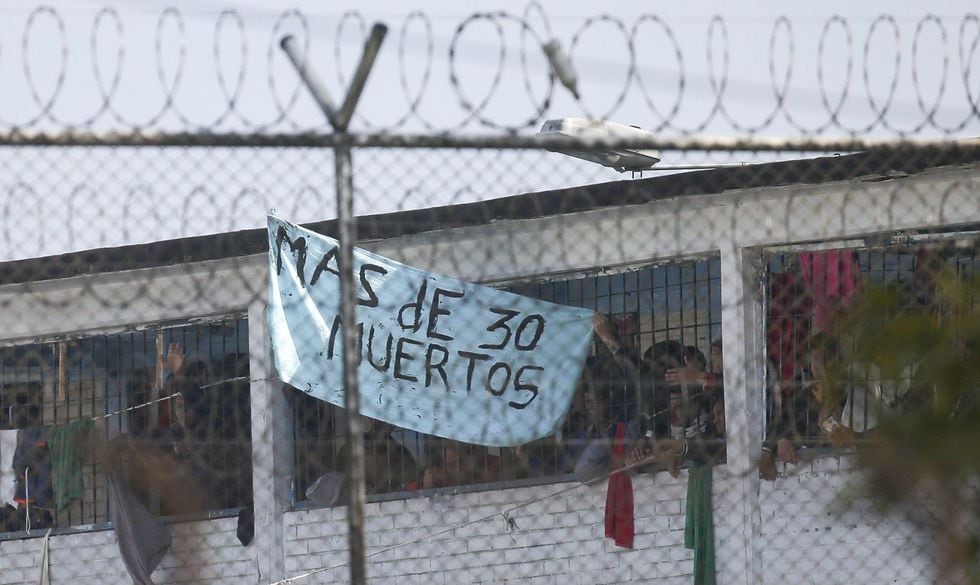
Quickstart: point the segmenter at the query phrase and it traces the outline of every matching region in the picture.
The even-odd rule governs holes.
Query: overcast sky
[[[95,18],[104,4],[85,0],[47,2],[55,14],[23,0],[0,0],[0,129],[160,130],[275,131],[327,130],[324,121],[276,44],[284,33],[309,41],[311,60],[338,102],[364,42],[361,21],[344,15],[357,9],[365,22],[384,21],[391,29],[353,122],[354,131],[486,133],[512,126],[533,135],[543,119],[591,115],[640,126],[663,134],[764,135],[977,136],[980,126],[970,100],[980,106],[980,20],[965,18],[970,3],[942,0],[925,3],[904,1],[598,3],[579,0],[546,0],[528,14],[528,49],[521,55],[522,30],[515,19],[468,19],[471,10],[457,1],[400,2],[376,0],[299,1],[286,6],[258,0],[146,0],[115,3],[116,14]],[[296,222],[333,217],[331,166],[310,152],[200,151],[13,150],[0,148],[0,197],[4,206],[0,260],[263,226],[269,208]],[[359,214],[422,207],[623,178],[614,171],[551,153],[381,153],[359,152],[355,172]],[[547,111],[537,112],[548,91],[547,63],[537,44],[553,37],[563,43],[579,75],[580,102],[556,84]],[[667,153],[665,163],[760,159],[748,152],[693,156]],[[525,14],[524,2],[483,2],[479,10]],[[484,101],[483,124],[463,106]],[[628,40],[634,27],[635,75],[631,77]],[[720,109],[711,82],[725,85]],[[875,109],[888,105],[885,121],[877,123]],[[409,16],[418,9],[428,15],[431,35],[424,20]],[[786,97],[778,108],[772,78]],[[881,13],[893,16],[868,34]],[[182,17],[160,17],[172,5]],[[112,109],[104,109],[103,91],[111,94]],[[711,24],[714,13],[722,16],[725,28]],[[786,23],[773,30],[779,15],[788,17]],[[924,123],[933,109],[935,123]]]

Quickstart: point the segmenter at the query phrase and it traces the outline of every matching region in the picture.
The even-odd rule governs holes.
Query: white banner
[[[493,446],[515,446],[553,434],[568,410],[592,336],[592,311],[553,304],[419,270],[360,249],[354,249],[354,274],[358,288],[357,329],[360,345],[358,372],[361,414],[412,430],[465,442]],[[270,283],[268,316],[276,367],[281,380],[318,398],[339,406],[344,406],[342,342],[337,241],[269,215],[268,222]]]

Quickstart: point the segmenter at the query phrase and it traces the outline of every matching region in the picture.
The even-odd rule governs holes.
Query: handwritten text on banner
[[[416,269],[361,249],[355,249],[354,274],[358,289],[357,327],[360,349],[358,373],[361,413],[408,429],[470,443],[497,446],[516,446],[554,433],[569,407],[592,334],[592,312],[532,299]],[[338,241],[270,216],[268,220],[270,285],[268,317],[277,371],[284,382],[338,406],[344,405],[338,252]]]

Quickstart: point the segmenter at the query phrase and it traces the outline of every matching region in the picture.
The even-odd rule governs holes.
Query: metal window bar
[[[810,398],[814,377],[809,355],[815,351],[811,344],[813,327],[812,308],[800,290],[795,291],[798,297],[791,312],[787,314],[774,288],[785,275],[800,276],[799,252],[781,250],[768,256],[766,276],[768,312],[767,323],[770,379],[779,379],[780,393],[773,386],[767,389],[767,440],[773,441],[788,431],[778,426],[778,417],[787,415],[781,408],[798,408],[793,440],[804,446],[828,447],[829,443],[819,424],[817,407]],[[898,242],[858,248],[852,243],[845,248],[854,250],[861,279],[881,284],[898,284],[907,288],[905,307],[917,309],[934,307],[932,283],[922,283],[921,271],[927,268],[924,263],[933,262],[953,270],[957,278],[971,279],[978,261],[977,248],[980,240],[972,233],[927,234],[907,243]],[[842,410],[840,423],[851,429],[861,429],[857,435],[873,427],[884,405],[869,392],[857,392],[852,386],[846,394],[846,400],[852,402],[854,406]],[[774,320],[789,318],[795,322],[794,327],[788,334]],[[785,379],[785,360],[795,360],[792,378]],[[874,382],[866,372],[857,372],[858,380],[862,375],[869,384]],[[970,302],[975,306],[979,291],[973,291]],[[830,244],[820,246],[821,250],[836,249]]]
[[[624,323],[623,340],[634,348],[638,367],[644,350],[658,342],[675,340],[685,346],[693,346],[707,356],[720,331],[720,263],[717,257],[670,262],[616,272],[506,284],[503,288],[515,293],[552,302],[596,310]],[[365,453],[368,460],[368,494],[376,499],[383,495],[431,488],[458,488],[479,483],[492,490],[495,485],[527,479],[567,476],[573,469],[573,454],[585,447],[588,422],[579,396],[562,428],[560,441],[553,437],[524,447],[522,456],[514,449],[491,449],[458,443],[384,425],[385,435],[366,441]],[[342,450],[347,438],[339,434],[341,410],[296,389],[285,387],[293,415],[294,452],[293,502],[310,502],[305,492],[318,481],[337,480],[343,475]],[[615,394],[608,413],[614,420],[631,398],[621,378],[604,371],[596,381]],[[669,401],[663,398],[658,416],[669,417]],[[690,392],[690,400],[707,403],[707,397],[698,392]],[[373,466],[391,471],[382,477],[371,477]],[[596,343],[592,353],[599,356],[608,350]],[[315,501],[314,506],[342,502],[340,495],[333,502]],[[668,392],[665,384],[644,391]],[[699,416],[707,417],[708,404],[703,404]],[[667,302],[668,287],[673,298]]]
[[[216,364],[200,382],[210,384],[247,375],[247,320],[241,316],[203,324],[167,324],[103,335],[89,335],[27,345],[0,347],[0,428],[25,429],[66,423],[74,420],[99,417],[96,430],[103,442],[126,433],[142,439],[135,443],[140,449],[159,449],[149,410],[158,411],[163,426],[177,422],[174,404],[170,401],[127,412],[123,408],[146,403],[163,348],[157,342],[158,333],[185,344],[189,359],[199,355]],[[210,398],[203,402],[206,440],[198,445],[215,471],[207,474],[208,514],[248,505],[251,500],[250,402],[248,384],[240,381],[204,390]],[[93,454],[83,466],[84,494],[61,511],[41,501],[32,507],[32,529],[60,528],[101,523],[107,520],[107,501],[101,465]],[[25,524],[26,505],[17,510],[4,508],[0,532],[23,532]],[[161,494],[152,484],[142,492],[151,508],[159,512]],[[120,411],[119,415],[103,418],[99,415]]]

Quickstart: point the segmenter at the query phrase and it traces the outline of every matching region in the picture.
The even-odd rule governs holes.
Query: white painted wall
[[[880,518],[867,500],[849,501],[847,496],[849,487],[856,478],[851,458],[826,457],[792,467],[774,482],[762,482],[761,501],[762,519],[760,540],[763,548],[764,584],[798,583],[804,585],[823,585],[832,583],[905,584],[933,583],[931,539],[899,517]]]
[[[685,484],[664,474],[636,479],[636,548],[632,552],[617,548],[603,536],[605,485],[560,484],[370,504],[367,510],[369,573],[375,583],[393,582],[422,584],[481,583],[589,584],[652,580],[689,574],[691,553],[683,548]],[[343,508],[324,510],[298,511],[286,514],[286,568],[291,575],[342,563],[348,558]],[[349,579],[345,566],[313,576],[311,583],[344,583]],[[503,513],[509,510],[518,530],[510,531]],[[412,543],[389,551],[393,544]],[[514,510],[519,503],[534,502]],[[462,525],[446,533],[452,524]]]
[[[930,576],[924,539],[898,520],[882,520],[862,507],[834,511],[835,498],[853,475],[846,460],[832,457],[794,467],[774,483],[759,482],[752,467],[761,431],[762,350],[758,252],[766,246],[920,227],[980,222],[980,168],[935,171],[907,179],[740,191],[562,216],[427,233],[364,245],[381,254],[424,268],[475,281],[497,281],[544,274],[612,268],[680,256],[722,254],[723,311],[730,436],[729,464],[716,469],[714,492],[719,584],[794,583],[821,585],[864,583],[929,583]],[[242,548],[234,537],[234,518],[176,525],[174,547],[154,576],[157,583],[263,583],[344,562],[346,545],[344,509],[288,511],[289,435],[277,384],[271,379],[264,325],[265,255],[217,262],[0,287],[4,344],[72,332],[109,330],[143,322],[248,310],[251,336],[252,390],[256,541]],[[376,583],[522,583],[560,585],[627,582],[669,584],[691,583],[692,553],[682,547],[686,481],[663,474],[635,478],[637,550],[623,551],[601,537],[605,486],[549,485],[369,504],[368,517],[369,574]],[[110,531],[54,536],[51,544],[52,583],[128,582]],[[41,539],[0,541],[0,585],[35,582]],[[345,583],[346,568],[338,567],[299,582]],[[519,531],[509,533],[501,513],[531,499],[539,502],[512,511]],[[469,525],[447,531],[456,522]]]
[[[256,582],[259,576],[254,547],[244,548],[236,538],[236,518],[226,518],[211,521],[180,523],[172,526],[173,544],[153,574],[154,583],[225,585]],[[49,548],[50,579],[53,584],[95,585],[124,584],[132,582],[120,556],[114,532],[110,530],[97,531],[51,537]],[[42,537],[29,539],[4,541],[0,546],[0,581],[3,585],[38,584],[40,574],[40,561],[43,543]]]
[[[406,583],[420,585],[484,584],[587,585],[602,583],[636,583],[690,585],[693,581],[693,553],[683,546],[687,475],[685,471],[677,480],[664,473],[634,477],[636,536],[633,550],[620,549],[602,535],[606,485],[562,484],[369,504],[367,510],[368,573],[374,583]],[[847,460],[834,457],[803,464],[776,481],[762,483],[761,506],[762,583],[820,585],[864,583],[931,583],[931,575],[923,537],[898,520],[881,520],[863,504],[848,506],[835,500],[850,476]],[[348,583],[345,512],[343,508],[287,512],[285,520],[286,570],[292,576],[328,567],[336,567],[310,576],[301,583]],[[739,483],[726,466],[716,470],[713,489],[718,584],[737,582],[745,572]],[[509,510],[519,529],[509,531],[503,513]]]

